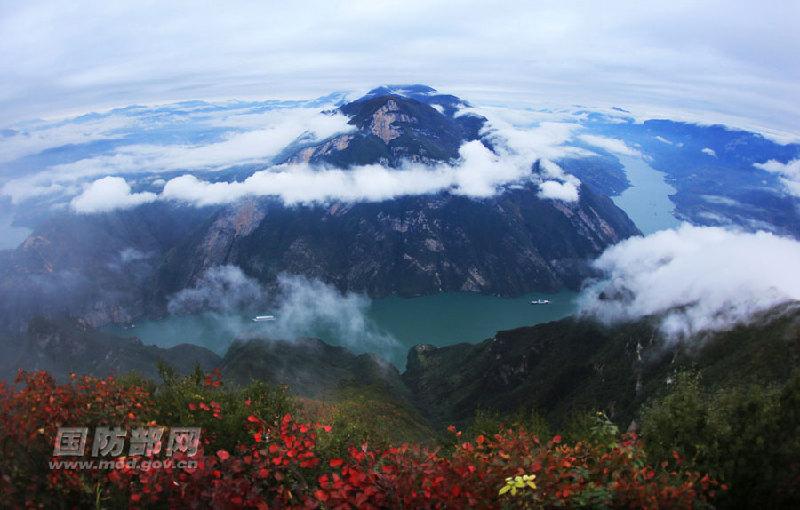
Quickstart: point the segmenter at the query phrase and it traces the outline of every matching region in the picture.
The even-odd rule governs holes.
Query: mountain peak
[[[436,94],[437,90],[429,86],[422,84],[387,84],[374,88],[367,93],[364,97],[386,95],[393,94],[418,99],[414,96],[426,96]]]
[[[399,97],[420,102],[430,106],[446,116],[453,117],[458,110],[464,108],[472,106],[469,103],[454,95],[448,94],[442,94],[432,87],[422,84],[399,84],[397,85],[384,85],[374,88],[362,97],[352,102],[356,103],[373,99],[378,97],[391,96]]]
[[[431,163],[450,160],[458,157],[458,149],[465,142],[478,139],[486,118],[475,115],[456,115],[457,110],[469,105],[456,96],[439,94],[433,88],[423,85],[386,85],[373,89],[362,97],[341,106],[338,110],[349,118],[349,124],[354,125],[358,131],[337,135],[314,145],[299,148],[285,161],[296,162],[325,163],[341,167],[376,163],[391,166],[398,166],[404,161]]]

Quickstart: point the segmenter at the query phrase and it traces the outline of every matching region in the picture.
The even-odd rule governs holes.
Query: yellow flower
[[[537,487],[534,481],[537,476],[533,474],[529,475],[525,474],[526,475],[518,475],[514,477],[508,477],[504,486],[499,489],[499,496],[510,492],[512,496],[516,496],[519,490],[523,490],[529,488],[536,491]]]

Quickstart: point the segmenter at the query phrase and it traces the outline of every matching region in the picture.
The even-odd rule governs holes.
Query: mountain
[[[639,232],[633,223],[611,200],[587,186],[580,187],[580,201],[573,203],[542,199],[534,183],[516,185],[496,197],[477,199],[447,193],[402,197],[378,203],[335,203],[287,208],[273,200],[253,200],[224,209],[166,255],[161,280],[166,281],[168,275],[179,275],[163,293],[177,292],[213,265],[235,264],[264,283],[273,282],[280,272],[303,274],[334,283],[338,288],[382,296],[394,294],[412,296],[444,291],[473,291],[509,296],[532,291],[577,288],[589,272],[588,262],[609,246]],[[456,116],[456,107],[464,103],[454,96],[442,95],[421,86],[394,87],[371,90],[365,97],[339,107],[358,130],[300,149],[285,159],[344,167],[359,164],[399,165],[403,160],[429,163],[456,159],[461,143],[477,139],[485,119],[471,115]],[[537,164],[530,171],[540,171]]]
[[[273,202],[239,205],[219,213],[209,224],[166,255],[159,280],[166,283],[173,274],[173,285],[163,290],[167,295],[188,285],[208,267],[232,263],[264,283],[273,282],[278,274],[285,272],[319,278],[344,290],[364,292],[374,297],[394,294],[413,296],[445,291],[474,291],[509,296],[537,290],[576,289],[589,273],[588,262],[610,245],[638,232],[625,214],[607,198],[582,186],[580,203],[570,204],[539,199],[533,184],[484,200],[448,195],[404,197],[380,203],[332,204],[326,207],[299,206],[290,209]]]
[[[137,338],[126,338],[96,330],[83,321],[69,318],[47,319],[37,317],[31,320],[25,333],[12,337],[0,338],[0,382],[13,380],[18,370],[46,370],[58,380],[66,381],[71,373],[99,376],[122,376],[131,373],[156,381],[160,380],[159,370],[162,364],[170,366],[179,374],[188,375],[198,367],[206,373],[219,367],[226,382],[244,386],[254,380],[287,387],[292,394],[309,406],[339,409],[360,410],[370,421],[391,427],[390,435],[400,441],[412,438],[423,441],[430,440],[432,433],[428,422],[414,404],[397,368],[373,354],[355,354],[344,348],[330,345],[318,339],[302,338],[291,341],[258,339],[239,340],[232,343],[222,358],[206,348],[184,343],[170,348],[146,346]]]
[[[12,379],[17,370],[46,370],[58,379],[66,379],[70,373],[89,374],[102,377],[133,372],[147,378],[158,379],[158,363],[166,363],[182,373],[188,373],[197,366],[207,371],[219,365],[221,360],[216,354],[204,348],[189,344],[182,344],[167,349],[145,345],[137,339],[123,338],[96,330],[83,321],[69,318],[51,320],[38,317],[30,321],[25,334],[0,340],[0,379]]]
[[[589,263],[607,247],[639,232],[629,217],[606,196],[587,185],[580,188],[580,201],[570,203],[540,198],[538,185],[531,179],[490,198],[472,198],[445,192],[432,195],[405,196],[381,202],[340,202],[287,206],[275,198],[248,198],[227,206],[198,207],[160,202],[100,214],[55,213],[39,223],[28,239],[13,251],[0,254],[0,322],[9,331],[22,331],[31,317],[70,314],[95,325],[129,322],[138,318],[164,315],[171,295],[194,284],[209,267],[234,264],[269,289],[281,273],[300,274],[336,285],[340,290],[364,292],[374,297],[390,295],[414,296],[445,291],[468,291],[510,296],[537,290],[575,289],[589,273]],[[485,118],[456,112],[466,102],[421,85],[381,87],[338,108],[355,130],[311,144],[300,139],[285,149],[281,161],[304,161],[345,169],[358,164],[380,164],[391,168],[407,163],[454,163],[462,143],[478,140],[491,149],[491,143],[480,137]],[[220,171],[215,179],[239,178],[235,172]],[[539,165],[532,165],[531,173],[540,172]]]
[[[691,369],[699,372],[706,388],[715,389],[750,382],[764,384],[784,382],[800,364],[800,302],[778,307],[728,331],[708,333],[680,342],[669,341],[658,332],[655,318],[606,327],[590,319],[573,317],[545,324],[499,332],[492,338],[477,344],[460,344],[443,347],[420,345],[410,351],[403,379],[415,397],[417,404],[435,424],[462,423],[469,420],[478,409],[491,409],[505,414],[521,409],[541,411],[552,423],[563,423],[575,411],[603,409],[618,423],[624,423],[635,417],[639,408],[647,399],[665,392],[678,372]]]
[[[332,407],[335,416],[336,410],[360,414],[366,422],[387,431],[388,435],[398,441],[416,440],[429,442],[435,433],[430,424],[413,402],[412,395],[405,385],[397,368],[373,354],[355,354],[345,348],[330,345],[318,339],[305,338],[292,341],[253,339],[234,342],[228,349],[220,365],[225,380],[243,385],[256,380],[285,386],[308,407]],[[351,427],[352,423],[345,422],[342,427]]]
[[[25,333],[12,338],[3,338],[0,343],[0,379],[12,379],[17,370],[46,370],[58,378],[65,379],[70,373],[89,374],[101,377],[135,372],[147,378],[158,379],[158,365],[165,362],[181,374],[191,373],[197,366],[206,372],[218,367],[229,381],[245,385],[253,380],[288,386],[294,395],[316,399],[336,399],[344,389],[371,387],[400,402],[410,405],[411,397],[396,368],[373,354],[355,354],[345,348],[330,345],[318,339],[304,338],[293,340],[244,339],[233,342],[222,357],[205,348],[191,344],[182,344],[167,348],[144,344],[137,338],[122,337],[95,329],[82,320],[65,317],[54,319],[36,317],[30,321]]]
[[[377,386],[405,401],[410,400],[410,395],[401,379],[397,368],[373,354],[355,354],[345,348],[328,344],[318,339],[302,338],[293,341],[256,339],[238,340],[229,347],[219,366],[226,378],[244,385],[254,379],[270,383],[290,386],[293,393],[310,398],[333,398],[343,387],[356,387]]]
[[[456,116],[456,108],[468,105],[454,96],[438,94],[432,88],[420,85],[406,86],[391,86],[376,88],[363,97],[339,107],[339,111],[349,118],[349,123],[358,129],[354,132],[336,136],[320,144],[304,147],[286,159],[287,162],[325,163],[344,168],[354,165],[378,163],[395,167],[404,162],[433,163],[457,158],[460,145],[465,141],[477,139],[486,119],[475,115]]]
[[[67,315],[78,317],[95,326],[110,323],[129,323],[135,317],[158,311],[149,307],[155,275],[163,253],[182,240],[186,230],[202,222],[208,211],[199,211],[192,207],[151,204],[146,207],[93,215],[58,214],[43,222],[16,250],[0,252],[0,332],[14,333],[24,329],[30,319],[35,316],[56,317]]]

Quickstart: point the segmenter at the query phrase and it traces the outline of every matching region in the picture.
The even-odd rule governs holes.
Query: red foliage
[[[20,370],[15,381],[20,388],[9,388],[0,383],[0,464],[2,499],[8,501],[20,500],[28,506],[34,499],[59,501],[66,495],[81,491],[84,486],[92,487],[105,482],[109,475],[103,472],[91,471],[49,470],[47,462],[51,459],[57,430],[61,426],[87,426],[104,425],[131,428],[142,424],[140,417],[151,413],[153,404],[149,392],[138,386],[120,386],[113,378],[101,379],[71,375],[69,384],[58,385],[47,372],[26,373]]]
[[[153,407],[151,396],[141,387],[120,385],[113,379],[74,378],[70,384],[58,385],[45,373],[22,374],[19,389],[0,386],[0,441],[2,445],[0,497],[14,506],[43,506],[100,499],[134,507],[158,504],[171,508],[185,507],[234,509],[241,508],[464,508],[594,506],[641,508],[691,508],[708,501],[721,487],[706,475],[685,470],[680,455],[655,467],[646,463],[643,447],[635,435],[626,435],[612,444],[566,443],[558,435],[545,443],[522,429],[508,429],[467,442],[453,426],[449,428],[457,444],[451,449],[428,448],[417,444],[405,444],[382,451],[371,450],[368,445],[352,446],[345,458],[328,458],[318,443],[319,435],[331,432],[329,425],[300,423],[288,414],[276,419],[251,415],[240,425],[249,432],[249,439],[231,451],[217,448],[206,437],[204,448],[193,458],[199,461],[197,468],[117,469],[109,471],[78,471],[46,469],[58,425],[94,425],[139,426]],[[518,496],[497,494],[507,477],[535,474],[536,489],[522,491]],[[201,402],[213,413],[221,413],[221,408]],[[205,382],[215,387],[218,377]]]

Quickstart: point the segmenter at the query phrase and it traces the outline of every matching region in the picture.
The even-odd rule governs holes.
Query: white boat
[[[550,300],[546,299],[535,299],[537,300],[532,300],[530,303],[534,305],[539,305],[550,304],[551,302]]]
[[[253,322],[264,322],[275,321],[276,317],[273,315],[259,315],[252,319]]]

